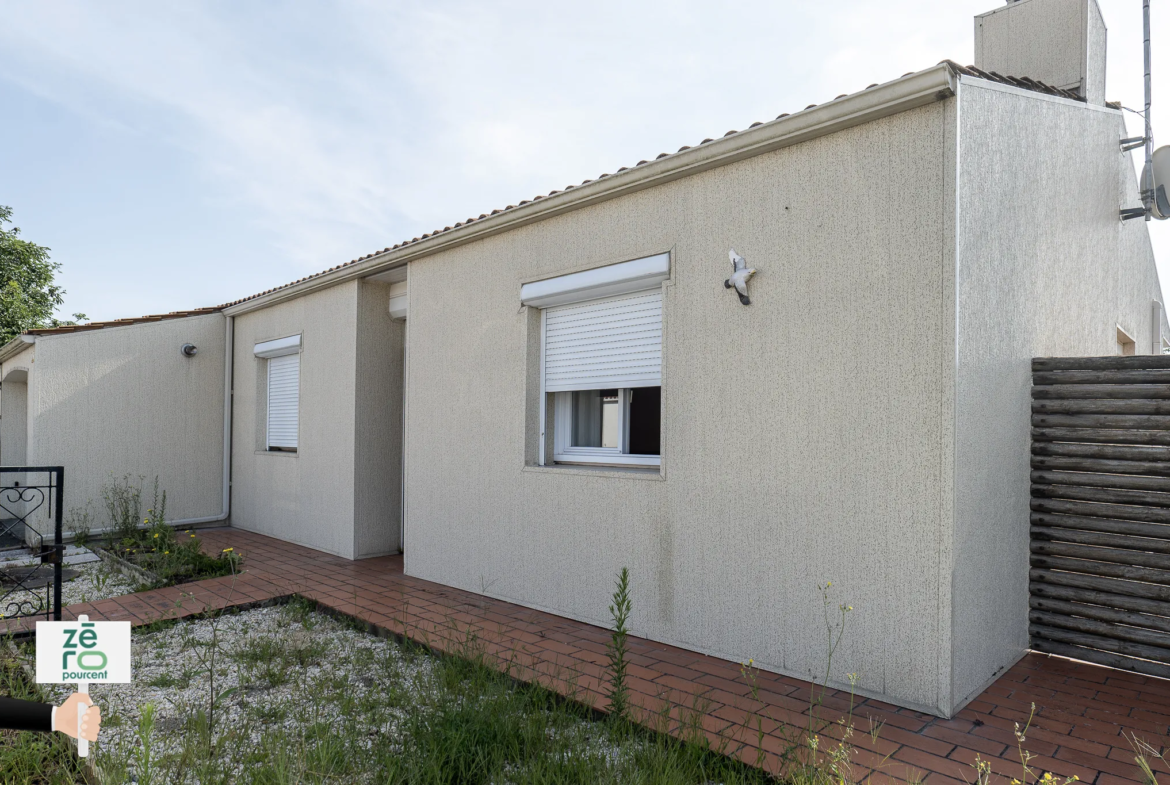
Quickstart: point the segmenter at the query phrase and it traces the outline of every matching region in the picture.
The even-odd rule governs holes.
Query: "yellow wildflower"
[[[231,547],[223,549],[223,552],[226,553],[232,552],[235,549]]]

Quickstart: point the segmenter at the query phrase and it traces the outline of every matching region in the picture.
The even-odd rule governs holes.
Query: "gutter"
[[[36,336],[27,334],[19,334],[2,347],[0,347],[0,363],[5,362],[26,349],[36,341]]]
[[[957,87],[957,73],[945,62],[931,68],[735,133],[557,193],[475,220],[455,228],[441,230],[424,239],[387,250],[302,281],[225,308],[223,312],[230,317],[260,309],[353,279],[366,277],[421,258],[575,210],[809,140],[952,97]]]

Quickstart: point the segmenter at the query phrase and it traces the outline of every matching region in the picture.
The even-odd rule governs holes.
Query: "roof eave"
[[[5,362],[27,349],[34,344],[35,340],[33,337],[25,334],[21,334],[16,336],[7,343],[0,347],[0,363]]]
[[[957,76],[951,65],[944,63],[730,135],[493,215],[372,256],[365,259],[222,309],[225,315],[234,317],[356,278],[363,278],[419,258],[584,207],[806,141],[954,96]]]

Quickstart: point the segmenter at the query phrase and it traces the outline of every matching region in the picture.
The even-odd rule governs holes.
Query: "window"
[[[264,362],[266,378],[265,437],[264,446],[266,450],[276,452],[298,452],[299,414],[299,365],[301,346],[301,336],[297,335],[255,344],[254,355]]]
[[[268,359],[267,442],[267,450],[297,452],[299,416],[299,354],[292,354]]]
[[[568,391],[556,393],[554,432],[554,461],[567,463],[603,463],[637,465],[660,465],[661,405],[661,386]]]
[[[662,362],[662,283],[670,277],[670,253],[665,253],[523,284],[520,291],[522,305],[540,308],[540,375],[538,464],[555,462],[645,466],[660,466]]]

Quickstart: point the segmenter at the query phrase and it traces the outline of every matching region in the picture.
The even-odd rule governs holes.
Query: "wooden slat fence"
[[[1170,356],[1150,356],[1034,359],[1032,397],[1030,628],[1032,649],[1170,679]]]

